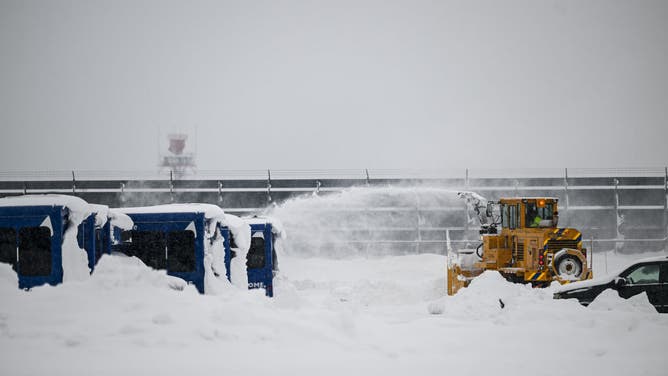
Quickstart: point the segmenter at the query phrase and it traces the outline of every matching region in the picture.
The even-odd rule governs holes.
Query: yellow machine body
[[[557,228],[558,215],[556,198],[505,198],[498,202],[501,218],[501,230],[497,233],[482,233],[482,242],[477,251],[476,262],[463,263],[456,257],[448,258],[448,294],[453,295],[460,289],[467,286],[471,280],[486,270],[496,270],[511,282],[530,283],[537,287],[546,286],[554,280],[563,284],[593,278],[589,264],[586,249],[582,247],[582,234],[574,228]]]

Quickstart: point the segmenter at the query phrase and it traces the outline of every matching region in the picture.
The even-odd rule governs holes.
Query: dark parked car
[[[616,290],[620,297],[627,299],[645,291],[651,304],[661,313],[668,313],[668,257],[663,256],[638,261],[619,272],[601,279],[579,282],[563,286],[553,294],[555,299],[577,299],[582,304],[586,306],[605,290],[610,289]]]

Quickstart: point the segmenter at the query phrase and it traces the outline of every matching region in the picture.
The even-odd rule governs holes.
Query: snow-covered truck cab
[[[245,218],[251,229],[251,240],[249,249],[246,258],[246,265],[249,289],[264,288],[267,296],[273,297],[273,279],[278,271],[277,240],[284,236],[280,223],[271,217],[256,217]]]
[[[202,204],[171,204],[146,207],[112,209],[129,216],[133,224],[131,229],[123,231],[121,235],[122,242],[114,246],[114,250],[137,257],[148,266],[155,269],[166,270],[168,275],[180,278],[195,286],[200,293],[205,293],[207,273],[214,272],[205,266],[205,258],[216,238],[221,226],[225,224],[225,216],[223,210],[214,205]]]
[[[89,204],[92,213],[79,224],[77,234],[77,240],[79,247],[86,251],[88,259],[88,267],[92,273],[103,254],[111,254],[112,250],[112,245],[120,242],[120,232],[125,229],[128,230],[132,228],[132,220],[126,215],[122,213],[112,211],[105,205]]]
[[[103,254],[111,254],[112,250],[112,245],[119,243],[122,230],[132,230],[132,220],[126,215],[120,212],[111,210],[105,205],[89,204],[92,213],[81,222],[78,227],[77,238],[78,245],[86,251],[88,259],[88,267],[92,273]]]
[[[57,195],[27,195],[0,199],[0,262],[10,264],[17,273],[19,289],[28,289],[45,284],[54,285],[62,283],[66,274],[74,278],[88,275],[86,263],[86,255],[82,249],[76,247],[76,242],[68,243],[69,236],[76,237],[82,219],[91,215],[89,205],[84,201],[76,197]]]
[[[119,250],[127,255],[136,257],[153,269],[166,270],[168,275],[180,278],[195,286],[200,293],[204,293],[204,213],[192,212],[166,212],[157,207],[154,212],[143,210],[148,208],[139,208],[121,209],[133,220],[133,228],[123,234],[125,242]]]

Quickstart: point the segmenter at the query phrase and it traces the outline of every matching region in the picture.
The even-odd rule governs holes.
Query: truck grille
[[[524,259],[524,243],[518,243],[517,246],[517,251],[513,248],[514,257],[516,261],[523,261]]]
[[[549,251],[558,251],[564,248],[578,249],[578,241],[576,240],[549,240],[547,244],[547,247]]]

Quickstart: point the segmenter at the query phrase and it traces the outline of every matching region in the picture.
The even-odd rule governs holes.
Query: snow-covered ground
[[[105,255],[90,280],[34,289],[30,292],[18,291],[12,269],[0,264],[0,375],[81,375],[188,374],[211,373],[247,375],[265,371],[277,374],[308,375],[374,374],[403,375],[410,373],[452,373],[457,375],[502,374],[548,374],[665,375],[668,368],[665,350],[668,345],[668,315],[658,315],[642,297],[626,301],[607,294],[586,309],[573,301],[553,301],[551,289],[532,289],[526,286],[509,284],[492,273],[485,274],[455,297],[445,297],[445,257],[435,255],[391,256],[383,258],[352,258],[335,260],[284,255],[274,300],[264,297],[260,291],[245,291],[233,286],[220,295],[200,295],[190,286],[181,292],[167,287],[175,281],[161,272],[149,270],[134,258]],[[622,263],[629,258],[610,254],[607,259]],[[500,309],[499,297],[507,304]]]
[[[432,254],[372,257],[361,257],[358,249],[337,249],[329,257],[317,247],[320,241],[330,241],[330,229],[351,226],[349,216],[328,216],[325,222],[320,214],[341,207],[366,205],[370,199],[402,200],[402,195],[357,190],[326,198],[312,197],[289,202],[273,211],[284,223],[287,236],[285,249],[279,250],[280,273],[274,283],[275,298],[266,298],[261,290],[249,291],[224,282],[214,295],[199,295],[194,288],[160,271],[150,270],[136,259],[119,255],[103,256],[91,277],[81,281],[69,281],[57,287],[43,286],[28,292],[17,290],[16,276],[8,266],[0,264],[0,375],[167,375],[204,374],[257,375],[266,372],[281,375],[404,375],[409,374],[516,375],[668,375],[668,315],[657,314],[643,295],[627,301],[606,293],[586,308],[573,301],[551,299],[554,288],[538,289],[508,283],[492,272],[484,274],[454,297],[446,296],[446,257]],[[655,256],[649,253],[630,256],[597,252],[593,260],[595,277],[611,272],[636,258]],[[307,244],[302,249],[290,245],[289,239]]]

